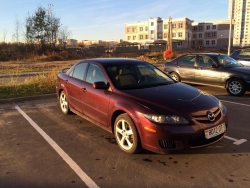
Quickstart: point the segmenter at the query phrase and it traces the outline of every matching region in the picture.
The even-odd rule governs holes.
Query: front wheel
[[[60,104],[61,110],[64,114],[69,114],[70,112],[69,105],[66,93],[64,92],[66,91],[61,91],[59,100]]]
[[[126,114],[120,114],[116,119],[114,128],[114,132],[115,138],[121,150],[122,150],[127,153],[132,154],[140,152],[142,149],[140,138],[136,128],[133,122],[130,117]]]
[[[180,82],[180,76],[177,74],[179,73],[173,72],[171,73],[170,74],[172,79],[178,82]]]
[[[229,80],[227,86],[227,91],[230,95],[235,96],[239,96],[245,93],[246,91],[246,89],[244,83],[239,79],[236,78]]]

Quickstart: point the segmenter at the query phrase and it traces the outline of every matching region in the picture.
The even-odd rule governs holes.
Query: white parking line
[[[246,139],[241,139],[239,140],[226,136],[223,137],[230,140],[233,140],[234,141],[233,144],[238,145],[239,145],[247,141]]]
[[[63,159],[75,172],[89,188],[99,188],[97,184],[78,166],[69,156],[69,155],[62,150],[53,139],[50,138],[35,122],[23,111],[16,105],[15,107],[19,112],[37,131],[54,149]]]
[[[220,101],[234,104],[245,106],[250,107],[250,105],[246,104],[238,103],[229,101],[221,100]]]

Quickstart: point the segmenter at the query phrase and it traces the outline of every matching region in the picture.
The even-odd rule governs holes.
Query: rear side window
[[[250,51],[245,51],[243,49],[239,55],[239,57],[244,58],[250,58]]]
[[[88,63],[81,63],[77,65],[74,69],[69,75],[75,78],[82,80],[84,79],[85,72],[87,67]]]
[[[189,56],[185,56],[178,61],[178,65],[183,66],[194,66],[195,61],[196,57],[197,56],[191,56],[187,55]]]

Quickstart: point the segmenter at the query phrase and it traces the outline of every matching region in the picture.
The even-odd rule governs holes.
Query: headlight
[[[219,101],[219,106],[221,111],[223,115],[225,115],[227,111],[226,107],[220,102],[222,101]]]
[[[148,114],[144,114],[144,117],[153,122],[159,123],[172,124],[188,124],[188,121],[184,118],[180,116],[174,115],[164,115]]]

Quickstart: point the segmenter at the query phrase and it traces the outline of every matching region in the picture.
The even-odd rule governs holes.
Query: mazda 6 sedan
[[[214,86],[226,88],[228,93],[233,96],[239,96],[250,90],[250,67],[245,66],[239,63],[234,59],[228,56],[223,54],[211,53],[192,53],[183,55],[175,59],[170,62],[166,62],[164,66],[164,71],[169,74],[174,80],[192,84],[197,84]]]
[[[176,82],[166,74],[154,66],[144,61],[124,58],[98,58],[81,60],[70,68],[61,70],[60,74],[58,75],[56,91],[59,101],[62,113],[67,114],[72,112],[88,120],[114,134],[117,143],[121,150],[127,153],[137,153],[144,149],[159,153],[167,153],[171,150],[179,150],[189,148],[194,148],[206,146],[214,143],[222,139],[226,132],[228,125],[228,119],[226,107],[215,97],[207,94],[195,88],[180,82]]]

